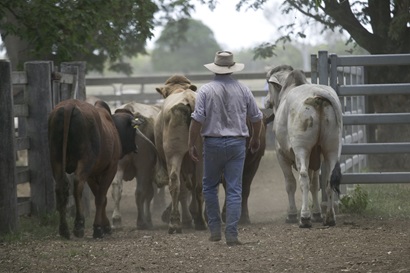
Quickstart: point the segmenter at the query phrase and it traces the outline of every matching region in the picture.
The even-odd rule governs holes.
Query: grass
[[[59,225],[59,215],[57,211],[53,213],[40,215],[41,216],[21,216],[19,219],[19,231],[0,236],[0,243],[4,242],[5,243],[22,242],[30,240],[46,240],[52,238],[58,237]],[[71,231],[75,219],[71,217],[67,217],[67,220],[70,231]],[[90,226],[89,220],[86,220],[86,229]]]
[[[410,192],[410,184],[373,184],[371,185],[367,184],[365,185],[355,185],[354,190],[340,199],[341,204],[340,208],[343,213],[360,214],[370,217],[381,218],[395,218],[410,219],[410,204],[409,200]]]
[[[373,185],[362,185],[363,189],[368,192],[368,205],[364,213],[365,214],[370,216],[386,218],[399,218],[410,219],[410,184],[377,184]]]

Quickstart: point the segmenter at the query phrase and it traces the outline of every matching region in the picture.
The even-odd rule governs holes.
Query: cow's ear
[[[166,98],[166,94],[164,94],[165,90],[165,88],[163,87],[158,87],[157,86],[156,91],[161,94],[164,98]]]
[[[279,90],[279,92],[282,88],[282,85],[278,83],[274,82],[272,82],[273,87],[274,85],[275,90]]]
[[[270,123],[274,121],[275,115],[274,113],[271,113],[268,117],[264,116],[264,120],[265,126]]]
[[[189,88],[190,89],[193,91],[197,91],[197,86],[195,85],[190,85]]]
[[[125,113],[130,115],[133,116],[133,114],[130,110],[122,108],[115,110],[115,113]]]
[[[140,118],[135,118],[131,120],[131,123],[132,127],[136,129],[144,123],[144,120]]]

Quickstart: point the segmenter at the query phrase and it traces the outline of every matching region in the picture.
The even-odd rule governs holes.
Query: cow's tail
[[[339,162],[336,162],[330,178],[330,185],[332,190],[338,194],[338,197],[340,194],[340,187],[342,176],[340,164]]]
[[[63,136],[63,140],[61,150],[62,148],[62,169],[63,175],[66,169],[66,162],[67,152],[68,140],[69,130],[71,119],[72,113],[75,107],[74,105],[70,104],[69,103],[69,107],[65,107],[64,110],[64,117]]]
[[[191,115],[193,111],[192,106],[189,104],[180,103],[176,105],[175,105],[171,110],[174,116],[174,117],[178,118],[181,122],[185,122],[189,128],[191,120]]]
[[[157,149],[154,143],[142,132],[137,128],[134,129],[136,129],[136,133],[143,139],[147,142],[149,146],[154,149],[157,156],[158,158],[159,156],[159,154]]]

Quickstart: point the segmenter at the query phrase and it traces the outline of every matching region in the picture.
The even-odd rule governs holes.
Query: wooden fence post
[[[0,220],[0,234],[4,234],[17,230],[19,225],[18,219],[17,198],[17,194],[15,158],[15,136],[14,132],[15,128],[14,124],[13,103],[13,98],[11,76],[11,66],[8,61],[0,60],[0,105],[1,109],[0,114]]]
[[[62,89],[61,100],[69,99],[70,98],[74,98],[80,100],[85,101],[86,97],[85,77],[86,69],[86,62],[82,62],[78,61],[80,62],[65,62],[61,63],[60,69],[61,73],[77,74],[75,75],[77,75],[75,87],[71,88],[71,92]],[[70,93],[75,91],[75,94]]]
[[[26,89],[27,95],[27,103],[30,114],[27,120],[27,133],[30,139],[30,148],[28,151],[28,158],[30,173],[32,212],[35,214],[52,212],[55,208],[55,200],[54,181],[52,176],[51,165],[49,159],[48,134],[48,116],[51,111],[52,104],[51,102],[52,80],[51,82],[52,63],[48,61],[25,62],[25,70],[27,74],[27,85]]]
[[[75,86],[72,86],[70,90],[68,88],[69,85],[63,85],[60,90],[61,94],[61,100],[73,98],[80,100],[85,101],[86,97],[86,87],[85,80],[86,66],[86,62],[82,62],[65,62],[61,63],[60,72],[63,73],[73,74],[76,75],[76,79]],[[83,189],[82,199],[84,211],[85,216],[89,217],[91,208],[90,207],[91,191],[87,183]],[[70,182],[71,188],[73,188],[73,176],[67,175]],[[73,208],[71,215],[75,215],[75,211]]]

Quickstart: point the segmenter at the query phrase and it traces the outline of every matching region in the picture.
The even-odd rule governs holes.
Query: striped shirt
[[[247,116],[251,122],[256,122],[262,119],[263,115],[259,109],[250,89],[229,75],[219,75],[217,74],[211,82],[204,85],[198,90],[196,99],[195,110],[190,116],[195,120],[202,124],[201,135],[214,137],[229,136],[238,136],[249,137],[249,132],[246,123]]]

